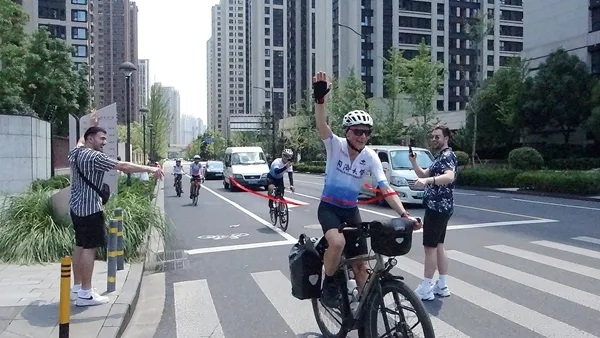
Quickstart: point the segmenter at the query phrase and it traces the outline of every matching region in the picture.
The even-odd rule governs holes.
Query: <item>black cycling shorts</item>
[[[446,232],[448,222],[452,214],[450,213],[443,213],[426,208],[423,220],[423,246],[435,248],[439,243],[444,243]]]
[[[276,187],[284,187],[284,181],[283,177],[281,178],[275,178],[269,175],[267,177],[268,181],[268,185],[270,185],[272,184]]]
[[[361,222],[361,218],[358,207],[348,208],[342,208],[323,201],[321,201],[318,208],[318,219],[321,225],[324,235],[328,230],[337,229],[342,222],[347,222],[351,224],[355,224]],[[346,243],[345,245],[344,252],[347,259],[362,255],[368,255],[368,248],[366,238],[362,237],[355,233],[344,233]]]

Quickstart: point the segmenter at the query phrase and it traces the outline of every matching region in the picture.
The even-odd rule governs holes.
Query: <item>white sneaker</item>
[[[109,302],[109,298],[108,297],[99,295],[95,290],[96,289],[92,289],[91,292],[90,291],[88,295],[83,295],[83,298],[81,290],[78,294],[78,298],[76,300],[76,306],[91,306],[105,304]]]
[[[447,297],[451,295],[450,289],[449,289],[447,285],[440,287],[439,282],[440,281],[437,281],[434,286],[433,289],[433,293],[441,297]]]
[[[78,297],[78,291],[82,288],[79,286],[73,286],[70,293],[70,299],[71,301],[75,301]]]
[[[435,299],[435,296],[433,292],[433,285],[425,286],[421,283],[414,291],[421,300],[423,300],[430,301]]]

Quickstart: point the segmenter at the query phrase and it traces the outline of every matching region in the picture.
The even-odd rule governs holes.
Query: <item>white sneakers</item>
[[[76,284],[71,290],[70,297],[71,301],[75,301],[75,306],[91,306],[105,304],[109,302],[109,298],[105,296],[98,294],[94,288],[86,291],[82,290],[80,286]]]
[[[430,283],[424,282],[419,285],[415,290],[415,292],[420,299],[424,301],[430,301],[435,299],[435,295],[442,297],[447,297],[451,295],[451,293],[447,285],[442,286],[439,280],[433,285]]]

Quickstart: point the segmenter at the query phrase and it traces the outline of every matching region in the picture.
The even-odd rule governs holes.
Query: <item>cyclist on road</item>
[[[179,180],[180,182],[184,173],[185,175],[185,172],[181,163],[181,159],[177,159],[173,171],[173,175],[175,175],[175,181],[174,186],[176,186],[178,182]],[[183,187],[182,190],[183,192]]]
[[[201,158],[198,154],[194,156],[194,160],[195,161],[190,164],[190,174],[191,176],[190,183],[193,183],[195,179],[201,180],[202,170],[202,165],[200,162]],[[192,189],[190,189],[190,199],[193,199],[192,193]]]
[[[268,182],[268,197],[272,194],[274,187],[284,190],[284,180],[283,178],[285,170],[288,172],[288,176],[290,183],[290,189],[293,193],[295,190],[293,184],[293,170],[292,163],[293,151],[290,149],[284,149],[281,158],[277,158],[271,163],[270,170],[267,176]],[[273,200],[269,198],[269,210],[272,211],[273,205]]]
[[[324,264],[325,272],[321,300],[327,307],[339,307],[341,297],[333,276],[340,261],[342,252],[349,258],[368,255],[366,239],[356,234],[341,234],[337,229],[342,222],[355,223],[362,222],[358,207],[358,197],[364,173],[370,171],[377,179],[378,185],[388,204],[402,217],[408,218],[414,222],[416,230],[422,226],[418,221],[407,213],[400,199],[388,183],[379,158],[373,150],[365,147],[373,129],[373,120],[367,112],[360,110],[351,111],[342,118],[342,125],[345,138],[341,138],[334,134],[327,123],[325,104],[325,96],[330,90],[326,73],[318,72],[312,80],[315,103],[316,126],[326,149],[327,155],[326,175],[320,203],[318,209],[318,218],[329,247],[324,254]],[[368,279],[367,261],[354,262],[352,268],[361,293]]]

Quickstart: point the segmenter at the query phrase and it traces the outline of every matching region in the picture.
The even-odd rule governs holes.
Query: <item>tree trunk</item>
[[[475,165],[476,143],[477,143],[477,114],[476,110],[473,110],[473,119],[474,117],[473,126],[473,130],[472,149],[471,156],[472,166],[474,169]]]

